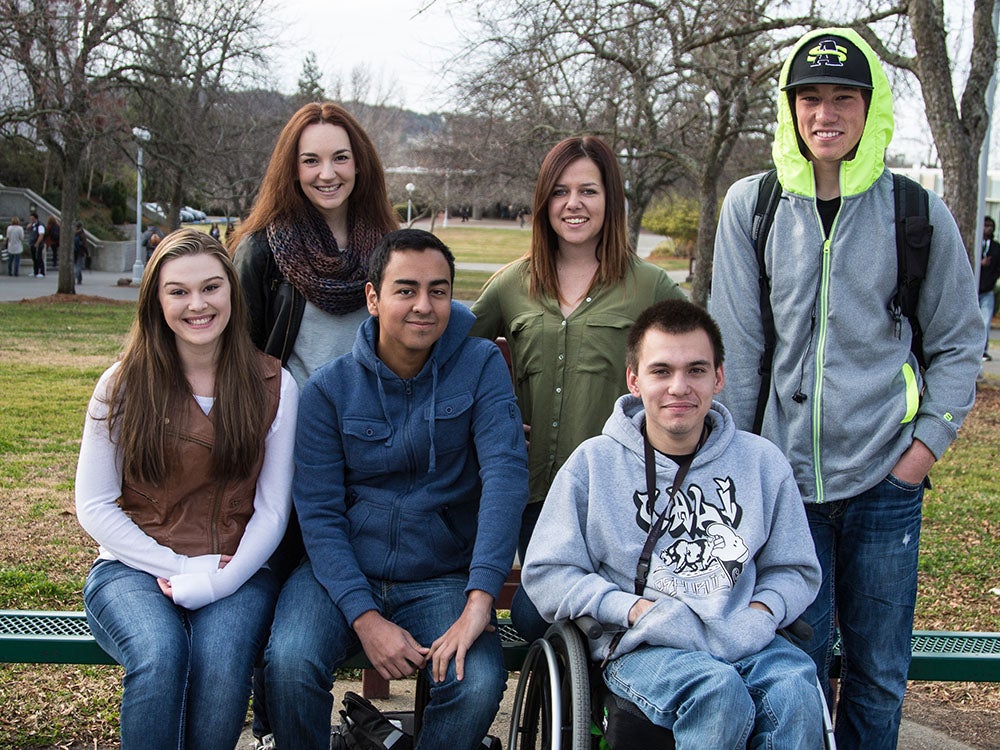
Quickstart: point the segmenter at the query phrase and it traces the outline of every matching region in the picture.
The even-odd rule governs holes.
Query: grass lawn
[[[0,304],[4,335],[0,341],[0,388],[5,396],[0,401],[0,608],[35,609],[82,609],[80,590],[97,548],[75,521],[73,487],[77,453],[86,405],[99,374],[115,359],[132,319],[133,303],[95,302],[83,296],[76,301],[43,300]],[[1000,631],[1000,597],[990,591],[1000,585],[1000,504],[996,488],[997,458],[1000,454],[1000,388],[996,383],[980,387],[975,407],[955,444],[931,474],[935,488],[927,493],[921,549],[920,586],[916,627],[929,629]],[[115,743],[120,670],[112,667],[88,667],[0,665],[0,746],[14,748],[86,743],[88,747]],[[960,684],[926,687],[937,699],[983,711],[1000,710],[1000,689],[994,686]]]

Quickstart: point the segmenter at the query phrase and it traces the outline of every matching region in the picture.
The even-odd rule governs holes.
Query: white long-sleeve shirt
[[[122,461],[105,418],[108,410],[107,399],[112,377],[120,363],[115,363],[101,376],[89,404],[81,445],[75,485],[77,515],[82,527],[100,544],[99,559],[112,559],[170,582],[175,603],[188,609],[196,609],[232,594],[266,563],[283,536],[291,509],[291,483],[293,472],[293,452],[299,391],[289,372],[282,368],[279,408],[265,438],[265,453],[256,488],[253,513],[233,558],[223,569],[219,568],[220,554],[193,556],[179,554],[150,537],[124,513],[117,503],[122,493]],[[204,412],[208,414],[215,399],[197,398]]]

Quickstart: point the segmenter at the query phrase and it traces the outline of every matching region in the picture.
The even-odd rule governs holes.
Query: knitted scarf
[[[280,271],[306,299],[324,311],[336,315],[343,315],[359,309],[365,305],[364,288],[367,275],[369,256],[383,234],[361,218],[352,220],[349,232],[349,245],[342,253],[329,227],[319,213],[311,208],[304,218],[294,222],[277,221],[266,227],[266,236]]]

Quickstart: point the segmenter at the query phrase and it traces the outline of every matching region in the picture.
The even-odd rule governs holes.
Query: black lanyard
[[[643,595],[651,563],[653,549],[665,532],[664,522],[675,494],[681,487],[695,455],[700,448],[705,437],[706,426],[703,431],[694,453],[683,457],[679,463],[662,511],[654,519],[652,513],[657,495],[656,482],[656,470],[654,449],[643,430],[647,496],[650,502],[650,529],[638,561],[634,585],[634,592],[638,597]]]
[[[636,574],[634,580],[634,593],[642,598],[646,584],[651,563],[653,549],[665,532],[664,523],[672,504],[672,498],[681,487],[695,456],[707,439],[709,429],[707,419],[694,452],[680,460],[663,509],[654,519],[653,514],[657,497],[655,453],[643,427],[644,456],[647,492],[647,496],[650,506],[650,528],[637,564]],[[609,645],[607,653],[601,665],[602,669],[606,666],[626,631],[622,630],[616,633]]]

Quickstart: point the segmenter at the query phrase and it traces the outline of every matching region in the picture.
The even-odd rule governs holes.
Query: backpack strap
[[[922,281],[926,275],[933,229],[929,221],[929,202],[927,191],[918,183],[902,175],[893,173],[897,262],[897,285],[887,307],[894,322],[897,337],[901,336],[902,316],[907,318],[911,328],[911,348],[921,369],[926,369],[926,360],[924,355],[922,330],[916,315]]]
[[[759,182],[757,200],[751,227],[751,237],[758,266],[759,306],[764,339],[764,347],[761,355],[759,367],[760,383],[753,425],[751,431],[756,434],[761,433],[765,409],[770,394],[772,367],[776,341],[776,335],[772,307],[770,301],[770,281],[767,274],[764,255],[767,239],[782,192],[781,186],[775,169],[770,169]]]

